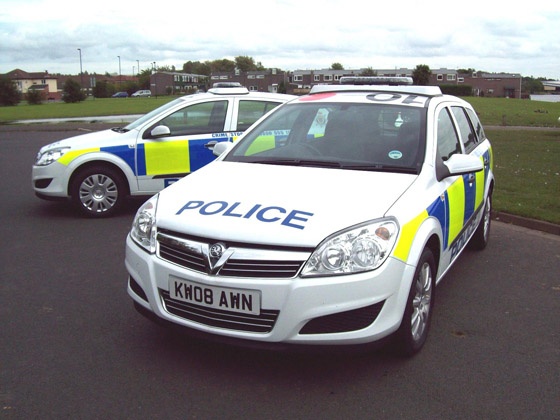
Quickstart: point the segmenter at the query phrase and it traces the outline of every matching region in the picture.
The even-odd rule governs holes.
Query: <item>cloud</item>
[[[80,47],[84,71],[117,73],[120,55],[123,73],[129,73],[140,63],[141,70],[153,64],[180,67],[187,61],[202,61],[248,55],[267,67],[277,67],[287,70],[325,68],[338,61],[346,68],[371,67],[375,68],[414,67],[419,64],[426,64],[433,68],[470,68],[498,72],[503,71],[560,79],[560,25],[560,4],[535,4],[519,9],[504,1],[472,0],[452,11],[447,5],[420,3],[414,0],[362,4],[338,0],[271,0],[264,5],[258,0],[214,1],[210,9],[197,7],[183,1],[169,0],[163,4],[150,3],[146,6],[130,0],[100,0],[79,8],[69,0],[4,0],[0,14],[0,74],[19,68],[28,71],[48,70],[52,73],[78,73]]]

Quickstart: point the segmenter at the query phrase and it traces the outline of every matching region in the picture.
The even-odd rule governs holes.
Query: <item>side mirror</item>
[[[228,151],[233,147],[233,143],[226,141],[224,142],[219,142],[215,144],[212,150],[212,151],[215,156],[219,156]]]
[[[163,125],[159,125],[154,128],[150,133],[151,136],[155,138],[160,137],[169,136],[171,133],[169,127]]]
[[[450,176],[462,175],[482,171],[484,167],[482,160],[478,157],[470,155],[460,154],[454,154],[446,161],[437,168],[437,179],[440,181]]]

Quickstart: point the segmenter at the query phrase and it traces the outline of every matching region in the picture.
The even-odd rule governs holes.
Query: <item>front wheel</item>
[[[124,199],[126,187],[121,175],[112,168],[99,166],[94,166],[80,171],[76,175],[73,180],[70,190],[73,202],[81,213],[89,217],[108,217],[113,215],[121,205]]]
[[[435,282],[436,271],[435,266],[435,260],[432,251],[427,247],[423,252],[417,265],[407,301],[405,310],[401,324],[395,335],[395,342],[398,352],[402,355],[409,357],[415,354],[421,349],[425,342],[427,337],[431,319],[434,302]]]

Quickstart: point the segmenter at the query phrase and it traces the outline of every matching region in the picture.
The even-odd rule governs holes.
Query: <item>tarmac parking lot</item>
[[[0,314],[2,339],[0,345],[0,417],[10,419],[51,418],[161,418],[372,419],[416,418],[421,419],[559,419],[560,359],[560,236],[493,221],[490,243],[484,252],[466,251],[438,287],[434,317],[428,341],[422,352],[412,359],[400,359],[385,349],[372,352],[325,353],[312,350],[294,353],[241,348],[194,340],[154,325],[136,313],[126,292],[126,271],[124,267],[124,242],[139,201],[131,201],[118,216],[103,220],[82,219],[68,204],[42,201],[34,196],[30,179],[31,165],[40,146],[83,131],[79,124],[25,127],[0,126],[0,170],[2,211],[0,265]]]

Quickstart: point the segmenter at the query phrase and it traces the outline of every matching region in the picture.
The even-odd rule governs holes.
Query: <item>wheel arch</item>
[[[431,249],[437,264],[439,263],[441,253],[442,241],[441,239],[443,235],[442,230],[436,218],[428,217],[420,226],[417,231],[409,251],[407,260],[407,264],[415,266],[421,255],[425,247],[427,246]]]
[[[122,167],[109,160],[100,159],[98,160],[90,160],[83,162],[74,168],[68,182],[67,188],[67,192],[68,196],[71,196],[72,186],[74,183],[77,176],[82,172],[90,168],[95,167],[107,168],[116,171],[122,178],[126,187],[125,196],[129,196],[131,192],[130,178],[122,169]]]

